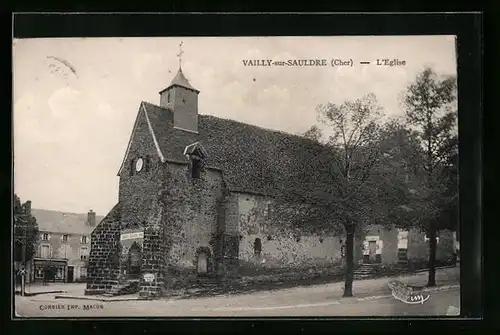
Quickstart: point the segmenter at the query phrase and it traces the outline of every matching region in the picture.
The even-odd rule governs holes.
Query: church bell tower
[[[177,73],[167,88],[159,92],[160,96],[160,106],[172,111],[174,116],[174,127],[186,131],[197,133],[198,131],[198,97],[199,91],[191,85],[183,73],[181,59],[183,53],[182,48],[182,41],[179,46],[180,47],[180,51],[178,55],[179,61],[179,68]]]

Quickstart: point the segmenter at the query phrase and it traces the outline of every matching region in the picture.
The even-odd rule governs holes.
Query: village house
[[[87,272],[87,263],[90,250],[90,237],[93,230],[102,218],[91,210],[86,214],[79,214],[40,209],[31,209],[31,214],[36,218],[39,231],[39,236],[36,248],[36,253],[32,260],[28,263],[28,274],[27,278],[28,282],[41,282],[45,280],[68,283],[85,280]]]
[[[328,148],[314,141],[302,137],[213,116],[198,114],[198,99],[200,91],[191,86],[180,67],[178,72],[169,85],[160,92],[159,105],[146,102],[140,103],[130,139],[119,172],[119,191],[118,202],[93,231],[88,265],[86,294],[103,294],[124,281],[136,281],[142,296],[160,296],[171,288],[204,278],[216,278],[222,280],[237,280],[244,267],[287,268],[293,271],[342,263],[342,237],[317,224],[318,230],[291,228],[276,216],[273,197],[278,192],[293,193],[307,201],[324,191],[331,162]],[[411,257],[426,257],[425,236],[418,232],[387,231],[381,228],[371,227],[365,239],[356,242],[356,263],[402,263]],[[453,251],[440,248],[448,237],[443,237],[438,244],[442,258]]]

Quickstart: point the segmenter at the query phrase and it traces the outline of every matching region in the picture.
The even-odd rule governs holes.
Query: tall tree
[[[424,186],[416,196],[416,200],[425,210],[418,211],[423,215],[421,223],[424,227],[429,239],[429,271],[428,286],[436,286],[435,267],[437,240],[436,239],[438,229],[447,221],[443,219],[443,214],[456,204],[456,166],[455,162],[458,150],[457,143],[456,78],[453,76],[440,78],[432,68],[425,68],[417,77],[415,81],[406,88],[403,101],[407,122],[416,130],[421,146],[422,153],[421,160],[421,166],[425,173]]]
[[[38,238],[38,225],[36,221],[36,218],[31,215],[31,202],[28,201],[22,204],[20,198],[14,193],[13,215],[14,214],[13,226],[14,240],[14,261],[19,262],[26,262],[32,259],[36,252],[36,245]]]
[[[327,184],[323,190],[316,192],[314,199],[295,198],[295,203],[303,204],[291,209],[286,205],[294,200],[293,195],[289,190],[278,196],[278,201],[282,200],[282,206],[277,206],[278,216],[303,227],[315,221],[316,233],[326,230],[343,233],[345,237],[345,278],[344,297],[352,297],[353,291],[355,236],[363,236],[363,231],[367,224],[386,223],[383,219],[398,200],[393,191],[389,172],[380,165],[382,161],[381,132],[380,122],[383,116],[383,111],[373,94],[368,94],[362,98],[338,104],[329,103],[318,106],[318,121],[324,125],[329,135],[325,145],[329,150],[329,166],[324,167],[325,160],[318,163],[318,159],[311,160],[308,164],[317,164],[318,173],[314,178],[321,178],[322,183]],[[321,137],[318,126],[314,126],[302,136],[316,141]],[[303,176],[305,183],[310,180],[311,176]]]

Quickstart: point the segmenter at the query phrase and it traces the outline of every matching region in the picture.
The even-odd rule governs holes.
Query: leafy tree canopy
[[[33,258],[36,253],[36,244],[38,240],[38,225],[35,217],[31,215],[29,202],[22,204],[20,198],[14,193],[13,211],[14,217],[13,223],[14,243],[14,261],[27,261]]]

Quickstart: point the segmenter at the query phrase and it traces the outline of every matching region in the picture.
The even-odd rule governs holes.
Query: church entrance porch
[[[369,256],[368,254],[369,261],[370,263],[375,262],[376,255],[376,251],[377,247],[376,241],[369,241]]]
[[[374,264],[382,262],[382,255],[383,241],[377,236],[366,236],[363,245],[363,264]]]
[[[140,279],[141,275],[142,257],[142,249],[137,243],[133,243],[128,252],[127,262],[126,269],[126,279]]]
[[[211,277],[215,276],[212,257],[211,250],[207,247],[199,247],[196,252],[196,272],[198,277]]]
[[[197,265],[197,271],[198,275],[206,275],[208,271],[208,263],[207,256],[205,252],[200,252],[202,253],[198,254]]]

